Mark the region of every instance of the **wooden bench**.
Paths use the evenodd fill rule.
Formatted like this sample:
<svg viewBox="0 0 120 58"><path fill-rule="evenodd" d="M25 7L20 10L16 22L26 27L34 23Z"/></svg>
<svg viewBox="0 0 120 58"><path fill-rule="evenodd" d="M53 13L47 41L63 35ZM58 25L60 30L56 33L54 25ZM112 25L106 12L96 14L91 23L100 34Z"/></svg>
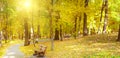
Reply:
<svg viewBox="0 0 120 58"><path fill-rule="evenodd" d="M33 55L39 57L44 57L45 55L45 54L47 47L42 45L40 45L40 49L39 50L35 50Z"/></svg>

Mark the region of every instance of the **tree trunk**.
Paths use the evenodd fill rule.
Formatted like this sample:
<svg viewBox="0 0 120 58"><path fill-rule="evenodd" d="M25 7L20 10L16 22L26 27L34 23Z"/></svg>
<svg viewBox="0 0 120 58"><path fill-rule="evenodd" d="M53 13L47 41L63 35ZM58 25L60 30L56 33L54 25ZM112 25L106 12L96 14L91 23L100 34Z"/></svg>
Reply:
<svg viewBox="0 0 120 58"><path fill-rule="evenodd" d="M76 40L77 34L77 16L75 16L75 20L74 24L75 22L74 27L74 37Z"/></svg>
<svg viewBox="0 0 120 58"><path fill-rule="evenodd" d="M87 25L87 16L85 12L84 14L84 18L83 23L84 21L83 26L83 36L89 35L88 34Z"/></svg>
<svg viewBox="0 0 120 58"><path fill-rule="evenodd" d="M24 33L22 33L21 35L22 37L22 41L24 38Z"/></svg>
<svg viewBox="0 0 120 58"><path fill-rule="evenodd" d="M50 21L49 19L50 25L49 23L50 29L50 39L54 38L53 37L53 22L52 17L53 9L51 8L49 9ZM51 0L50 5L51 3L52 8L53 7L53 3L54 5L53 0Z"/></svg>
<svg viewBox="0 0 120 58"><path fill-rule="evenodd" d="M56 27L55 31L55 35L54 40L59 40L59 31Z"/></svg>
<svg viewBox="0 0 120 58"><path fill-rule="evenodd" d="M7 20L8 18L6 14L5 26L4 29L4 35L5 43L7 43L8 37L8 33L7 29L8 27Z"/></svg>
<svg viewBox="0 0 120 58"><path fill-rule="evenodd" d="M0 31L0 48L2 45L2 35Z"/></svg>
<svg viewBox="0 0 120 58"><path fill-rule="evenodd" d="M3 34L5 41L6 44L7 42L8 37L7 34L7 29L6 31L7 27L6 26L3 32L5 32Z"/></svg>
<svg viewBox="0 0 120 58"><path fill-rule="evenodd" d="M59 34L60 36L59 31L59 27L58 29L59 24L58 24L60 17L59 11L56 11L56 17L55 15L56 21L56 23L55 34L54 40L59 40Z"/></svg>
<svg viewBox="0 0 120 58"><path fill-rule="evenodd" d="M40 25L38 25L38 26L37 30L38 28L37 33L37 38L41 38L40 29Z"/></svg>
<svg viewBox="0 0 120 58"><path fill-rule="evenodd" d="M80 14L79 19L78 30L79 36L80 34L80 28L81 24L80 26L81 20L81 16Z"/></svg>
<svg viewBox="0 0 120 58"><path fill-rule="evenodd" d="M53 24L52 19L52 11L51 9L49 13L50 17L50 21L49 19L50 25L49 23L50 29L50 39L52 39L53 35L53 30L52 26L53 28L52 22Z"/></svg>
<svg viewBox="0 0 120 58"><path fill-rule="evenodd" d="M106 33L107 24L108 18L108 0L105 0L105 13L104 24L103 29L103 33Z"/></svg>
<svg viewBox="0 0 120 58"><path fill-rule="evenodd" d="M7 43L8 37L8 29L7 31L8 27L8 10L5 14L5 20L6 18L5 23L5 28L4 32L5 32L4 36L5 40L5 43ZM8 8L8 2L6 0L5 5L5 7Z"/></svg>
<svg viewBox="0 0 120 58"><path fill-rule="evenodd" d="M84 15L83 26L83 36L84 36L88 35L87 24L87 15L84 11ZM89 0L85 0L85 4L84 7L86 8L88 5Z"/></svg>
<svg viewBox="0 0 120 58"><path fill-rule="evenodd" d="M25 19L24 25L25 31L25 39L24 46L28 46L29 44L29 34L28 27L28 23Z"/></svg>
<svg viewBox="0 0 120 58"><path fill-rule="evenodd" d="M103 1L101 11L100 22L98 28L98 35L100 33L100 29L102 21L102 17L104 8L104 0Z"/></svg>
<svg viewBox="0 0 120 58"><path fill-rule="evenodd" d="M117 41L120 41L120 23L119 26L118 37Z"/></svg>
<svg viewBox="0 0 120 58"><path fill-rule="evenodd" d="M32 29L30 34L29 32L31 39L33 40L34 48L35 46L35 37L36 39L35 34L33 24L32 22ZM30 39L30 38L29 37L29 39ZM30 41L29 40L29 42L30 42Z"/></svg>
<svg viewBox="0 0 120 58"><path fill-rule="evenodd" d="M53 39L54 41L53 34L53 27L52 29L53 25L52 18L53 6L54 2L53 4L53 0L51 0L50 5L51 3L52 8L49 9L50 21L50 33L51 45L51 50L55 49L54 48L54 42Z"/></svg>
<svg viewBox="0 0 120 58"><path fill-rule="evenodd" d="M63 37L62 30L62 25L60 25L60 37L61 41L63 41Z"/></svg>

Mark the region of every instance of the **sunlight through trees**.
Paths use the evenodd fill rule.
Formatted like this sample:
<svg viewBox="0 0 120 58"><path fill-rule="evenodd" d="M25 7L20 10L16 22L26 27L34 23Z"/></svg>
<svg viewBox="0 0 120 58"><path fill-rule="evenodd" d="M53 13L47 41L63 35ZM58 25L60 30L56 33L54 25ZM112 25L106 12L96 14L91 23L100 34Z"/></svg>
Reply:
<svg viewBox="0 0 120 58"><path fill-rule="evenodd" d="M39 42L39 40L45 40L49 39L49 40L51 43L51 49L52 51L55 46L54 41L62 41L70 39L74 39L77 40L82 37L96 35L115 34L113 33L117 34L117 38L113 38L117 41L120 42L120 9L119 4L120 6L120 1L118 0L0 0L0 47L2 47L2 45L6 44L13 40L19 39L24 41L24 46L29 46L33 44L35 48ZM96 40L98 40L97 38L96 36ZM107 37L109 38L109 36ZM109 41L109 39L107 40Z"/></svg>

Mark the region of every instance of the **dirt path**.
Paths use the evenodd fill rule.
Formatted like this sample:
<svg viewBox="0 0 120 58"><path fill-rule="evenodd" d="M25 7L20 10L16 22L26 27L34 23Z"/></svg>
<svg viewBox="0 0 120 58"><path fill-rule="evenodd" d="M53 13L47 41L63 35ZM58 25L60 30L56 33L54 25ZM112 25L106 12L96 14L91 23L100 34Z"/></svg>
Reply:
<svg viewBox="0 0 120 58"><path fill-rule="evenodd" d="M24 55L19 49L22 44L16 44L14 45L9 47L6 52L5 56L2 58L24 58Z"/></svg>
<svg viewBox="0 0 120 58"><path fill-rule="evenodd" d="M21 52L19 48L20 48L20 46L24 45L22 44L17 44L10 46L7 50L5 56L2 57L5 58L38 58L34 56L25 56L24 53Z"/></svg>

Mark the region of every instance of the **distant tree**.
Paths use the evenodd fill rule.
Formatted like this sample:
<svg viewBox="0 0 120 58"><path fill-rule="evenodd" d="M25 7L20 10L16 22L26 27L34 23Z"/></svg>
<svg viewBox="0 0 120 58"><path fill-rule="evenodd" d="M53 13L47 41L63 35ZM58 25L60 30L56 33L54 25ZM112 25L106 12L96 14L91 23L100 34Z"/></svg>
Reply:
<svg viewBox="0 0 120 58"><path fill-rule="evenodd" d="M104 2L104 0L103 0L102 5L101 11L100 22L98 28L98 35L100 33L100 29L102 21L103 13L105 7Z"/></svg>
<svg viewBox="0 0 120 58"><path fill-rule="evenodd" d="M49 6L48 9L50 18L49 22L50 24L49 23L50 29L50 39L54 38L53 37L53 21L52 16L53 10L54 0L50 0L50 5L53 7L50 8Z"/></svg>
<svg viewBox="0 0 120 58"><path fill-rule="evenodd" d="M60 32L59 30L60 34L60 40L63 41L63 35L62 24L60 24Z"/></svg>
<svg viewBox="0 0 120 58"><path fill-rule="evenodd" d="M41 38L40 27L40 25L38 25L37 28L37 38Z"/></svg>
<svg viewBox="0 0 120 58"><path fill-rule="evenodd" d="M84 36L88 35L87 22L87 15L84 11L84 15L83 26L83 36ZM89 0L85 0L84 4L84 8L86 8L88 5Z"/></svg>
<svg viewBox="0 0 120 58"><path fill-rule="evenodd" d="M107 29L106 31L108 20L108 0L104 0L105 2L105 6L104 4L105 8L105 12L104 23L103 29L103 33L106 33Z"/></svg>
<svg viewBox="0 0 120 58"><path fill-rule="evenodd" d="M80 36L80 32L81 28L80 30L81 24L81 19L82 17L80 12L80 14L78 24L78 32Z"/></svg>
<svg viewBox="0 0 120 58"><path fill-rule="evenodd" d="M119 25L118 36L117 42L118 41L120 41L120 23Z"/></svg>
<svg viewBox="0 0 120 58"><path fill-rule="evenodd" d="M0 48L2 45L2 35L0 31Z"/></svg>
<svg viewBox="0 0 120 58"><path fill-rule="evenodd" d="M77 34L77 14L74 19L74 37L76 40Z"/></svg>

